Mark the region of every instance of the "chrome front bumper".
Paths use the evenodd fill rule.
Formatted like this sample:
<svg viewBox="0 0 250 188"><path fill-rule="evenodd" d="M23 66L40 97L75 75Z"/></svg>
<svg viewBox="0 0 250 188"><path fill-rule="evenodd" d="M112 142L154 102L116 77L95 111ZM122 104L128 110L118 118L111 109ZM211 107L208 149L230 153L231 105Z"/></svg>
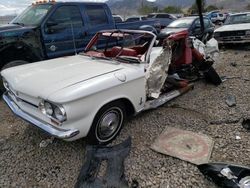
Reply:
<svg viewBox="0 0 250 188"><path fill-rule="evenodd" d="M3 93L3 98L6 103L15 115L16 115L30 123L43 130L48 133L52 136L62 139L68 139L73 137L79 134L79 130L73 129L65 129L57 128L49 124L42 122L34 117L33 117L27 113L21 110L15 102L9 97L7 91L4 95Z"/></svg>

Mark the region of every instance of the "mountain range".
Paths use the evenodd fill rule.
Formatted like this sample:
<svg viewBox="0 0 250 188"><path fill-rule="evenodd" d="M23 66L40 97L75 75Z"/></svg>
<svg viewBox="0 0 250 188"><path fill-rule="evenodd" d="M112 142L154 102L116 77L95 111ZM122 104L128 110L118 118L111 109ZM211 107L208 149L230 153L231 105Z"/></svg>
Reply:
<svg viewBox="0 0 250 188"><path fill-rule="evenodd" d="M195 0L155 0L154 2L150 2L146 0L108 0L107 2L108 4L111 8L114 13L124 15L138 14L137 10L143 5L158 6L156 7L163 8L167 6L177 6L182 8L186 8L191 7L194 2L195 4ZM223 7L227 9L235 11L244 10L245 7L249 4L250 4L250 0L206 0L206 4L209 5L215 5L218 7Z"/></svg>

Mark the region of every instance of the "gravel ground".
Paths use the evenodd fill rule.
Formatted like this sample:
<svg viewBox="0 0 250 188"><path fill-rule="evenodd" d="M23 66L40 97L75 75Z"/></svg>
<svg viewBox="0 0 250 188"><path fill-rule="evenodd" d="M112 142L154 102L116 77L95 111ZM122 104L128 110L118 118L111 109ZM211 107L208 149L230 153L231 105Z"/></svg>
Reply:
<svg viewBox="0 0 250 188"><path fill-rule="evenodd" d="M143 113L136 117L128 121L115 143L119 143L130 135L132 138L132 150L125 164L127 179L131 182L134 178L138 181L141 187L160 187L164 188L189 187L197 187L201 188L214 187L213 183L206 180L193 164L171 157L156 153L149 148L160 133L168 126L202 133L212 137L215 143L211 158L211 162L226 162L235 163L243 165L250 165L250 146L249 133L241 127L241 119L245 117L250 117L250 82L241 78L250 79L250 67L245 65L250 64L250 56L249 51L243 49L241 50L228 49L221 52L221 61L215 66L221 76L240 77L228 80L218 87L212 85L208 85L201 81L196 84L194 90L155 110ZM0 187L73 187L84 159L84 154L86 145L84 140L68 143L60 140L56 140L45 148L39 148L40 141L50 138L37 129L29 125L25 122L13 116L4 103L0 100ZM237 104L235 107L228 107L225 102L227 95L232 95L236 96ZM239 66L234 67L229 64L236 62ZM241 139L237 141L236 136L240 136Z"/></svg>

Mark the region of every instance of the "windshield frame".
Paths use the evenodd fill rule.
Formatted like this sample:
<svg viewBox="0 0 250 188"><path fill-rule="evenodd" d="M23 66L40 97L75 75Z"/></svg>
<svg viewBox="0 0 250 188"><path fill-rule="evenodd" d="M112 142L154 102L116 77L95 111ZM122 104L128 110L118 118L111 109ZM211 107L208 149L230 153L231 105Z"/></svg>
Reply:
<svg viewBox="0 0 250 188"><path fill-rule="evenodd" d="M53 6L53 4L48 3L46 4L37 4L29 6L20 14L9 23L13 24L17 24L25 26L39 26L42 22L46 16L51 10ZM41 6L44 7L43 10L47 11L42 14L41 13L41 17L32 23L30 23L30 20L33 20L31 19L28 21L28 24L26 20L24 24L23 22L25 21L23 20L28 18L28 13L35 10L38 10L39 6L41 9ZM34 18L34 14L33 16L29 16L33 18ZM46 7L44 6L47 6L47 9Z"/></svg>
<svg viewBox="0 0 250 188"><path fill-rule="evenodd" d="M190 28L195 20L195 17L194 19L192 18L181 18L183 19L179 19L175 20L168 25L167 28L186 28L186 29ZM171 25L176 23L177 22L183 21L180 23L188 23L185 21L188 21L186 20L191 21L187 26L188 27L181 27L171 26Z"/></svg>
<svg viewBox="0 0 250 188"><path fill-rule="evenodd" d="M250 17L250 13L245 13L241 14L236 14L228 16L229 17L225 20L224 25L228 25L243 24L250 24L250 18L248 22L245 22L241 20L241 22L232 22L231 18L232 19L234 17L242 17L246 16Z"/></svg>
<svg viewBox="0 0 250 188"><path fill-rule="evenodd" d="M110 33L111 37L110 35L111 38L114 33L116 33L125 35L128 34L143 34L152 36L152 38L148 46L148 48L146 52L145 52L141 58L138 58L138 61L140 61L140 63L144 63L148 62L151 51L157 37L156 36L156 35L150 32L146 31L142 31L122 30L104 30L99 32L92 38L87 46L84 51L85 53L83 54L87 55L88 52L94 51L96 51L91 48L96 44L96 43L101 35L105 33ZM130 56L120 56L122 59L123 57L126 59L130 58ZM109 58L112 59L119 61L118 58ZM131 56L131 59L132 57L134 61L135 59L135 58ZM142 59L143 56L143 61Z"/></svg>

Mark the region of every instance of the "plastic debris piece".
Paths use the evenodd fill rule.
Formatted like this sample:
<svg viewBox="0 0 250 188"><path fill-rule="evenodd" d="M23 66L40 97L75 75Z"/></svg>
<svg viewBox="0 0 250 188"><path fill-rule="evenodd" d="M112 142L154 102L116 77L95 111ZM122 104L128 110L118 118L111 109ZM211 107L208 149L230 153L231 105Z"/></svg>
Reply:
<svg viewBox="0 0 250 188"><path fill-rule="evenodd" d="M131 188L139 188L139 184L137 180L133 179L132 181Z"/></svg>
<svg viewBox="0 0 250 188"><path fill-rule="evenodd" d="M230 96L227 96L226 100L226 104L230 107L232 107L236 106L236 97L232 95L228 95Z"/></svg>
<svg viewBox="0 0 250 188"><path fill-rule="evenodd" d="M208 164L203 164L198 166L199 170L203 173L205 177L212 181L220 187L229 188L250 188L250 169L247 167L234 165L221 163L206 163Z"/></svg>
<svg viewBox="0 0 250 188"><path fill-rule="evenodd" d="M124 160L129 154L131 147L131 137L130 137L122 143L118 145L110 147L102 146L87 146L86 151L86 159L78 177L77 182L75 185L75 188L129 188L128 183L125 178L124 171ZM102 162L106 162L107 166L103 176L101 177L98 176Z"/></svg>
<svg viewBox="0 0 250 188"><path fill-rule="evenodd" d="M250 131L250 119L244 119L242 123L243 128L248 129L246 130Z"/></svg>
<svg viewBox="0 0 250 188"><path fill-rule="evenodd" d="M241 137L240 136L236 136L236 140L241 140Z"/></svg>
<svg viewBox="0 0 250 188"><path fill-rule="evenodd" d="M54 139L54 137L51 137L51 138L44 140L41 141L39 145L41 149L42 148L46 148L48 145L53 143Z"/></svg>

